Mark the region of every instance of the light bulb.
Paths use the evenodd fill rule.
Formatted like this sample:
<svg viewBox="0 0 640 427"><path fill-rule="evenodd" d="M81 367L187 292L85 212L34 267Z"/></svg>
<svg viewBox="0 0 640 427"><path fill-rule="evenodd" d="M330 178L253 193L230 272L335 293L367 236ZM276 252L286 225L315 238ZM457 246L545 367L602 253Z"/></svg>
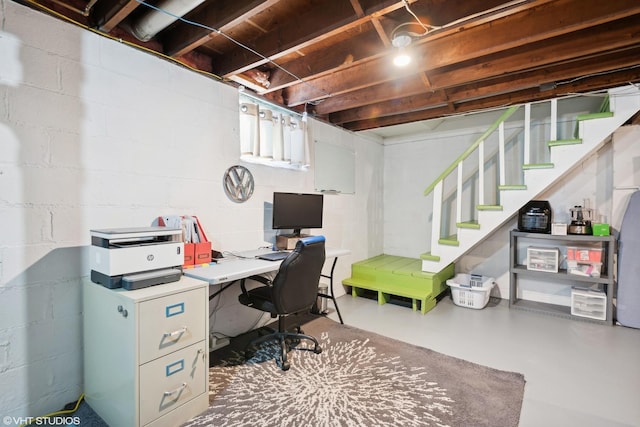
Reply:
<svg viewBox="0 0 640 427"><path fill-rule="evenodd" d="M411 61L411 57L403 48L399 49L393 60L394 65L398 67L403 67L408 65Z"/></svg>

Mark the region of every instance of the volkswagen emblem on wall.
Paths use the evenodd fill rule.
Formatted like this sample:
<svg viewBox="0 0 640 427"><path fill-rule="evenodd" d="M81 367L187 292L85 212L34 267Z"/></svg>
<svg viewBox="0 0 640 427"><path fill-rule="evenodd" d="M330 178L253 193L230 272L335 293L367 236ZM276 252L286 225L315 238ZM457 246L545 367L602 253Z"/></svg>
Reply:
<svg viewBox="0 0 640 427"><path fill-rule="evenodd" d="M246 168L239 165L235 165L226 170L223 179L223 184L225 192L230 199L235 202L240 203L247 201L252 196L254 189L254 181L251 172Z"/></svg>

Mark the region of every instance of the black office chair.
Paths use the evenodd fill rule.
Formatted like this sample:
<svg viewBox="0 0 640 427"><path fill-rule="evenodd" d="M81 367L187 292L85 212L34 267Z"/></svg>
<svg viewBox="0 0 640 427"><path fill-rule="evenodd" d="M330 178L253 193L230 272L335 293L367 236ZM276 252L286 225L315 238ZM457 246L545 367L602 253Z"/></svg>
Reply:
<svg viewBox="0 0 640 427"><path fill-rule="evenodd" d="M306 339L314 343L314 353L319 354L322 350L316 338L305 334L297 327L297 332L290 332L285 330L285 319L288 315L309 311L316 301L320 277L325 258L325 236L311 236L299 240L294 250L282 262L274 279L270 280L262 276L253 276L249 278L260 282L265 285L247 291L244 278L241 282L242 293L239 297L239 302L244 305L270 313L273 318L278 317L278 330L256 339L249 344L248 348L255 347L259 344L273 340L278 340L281 348L281 368L286 371L291 367L286 355L291 348L291 343Z"/></svg>

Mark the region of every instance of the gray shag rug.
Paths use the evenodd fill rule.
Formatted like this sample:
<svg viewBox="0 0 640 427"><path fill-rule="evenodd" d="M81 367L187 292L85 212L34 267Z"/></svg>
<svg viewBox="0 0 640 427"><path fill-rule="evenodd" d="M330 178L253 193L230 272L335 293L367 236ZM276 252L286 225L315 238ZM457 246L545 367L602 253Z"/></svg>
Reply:
<svg viewBox="0 0 640 427"><path fill-rule="evenodd" d="M210 406L208 410L187 422L184 427L209 426L404 426L477 426L505 427L518 425L524 392L525 381L522 374L497 370L341 324L325 318L318 318L302 326L304 332L318 338L323 349L322 354L314 354L311 346L302 341L289 354L291 369L283 372L279 366L279 347L265 343L246 361L242 351L229 349L222 359L212 361L210 372Z"/></svg>

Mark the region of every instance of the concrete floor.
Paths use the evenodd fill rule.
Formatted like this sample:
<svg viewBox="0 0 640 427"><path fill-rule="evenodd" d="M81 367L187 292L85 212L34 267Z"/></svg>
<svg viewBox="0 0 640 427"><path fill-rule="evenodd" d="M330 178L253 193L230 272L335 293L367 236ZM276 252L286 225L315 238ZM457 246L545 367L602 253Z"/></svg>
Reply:
<svg viewBox="0 0 640 427"><path fill-rule="evenodd" d="M346 324L494 368L523 373L526 381L524 399L520 422L520 427L603 427L640 426L640 329L603 325L544 315L509 308L506 300L491 300L485 309L478 310L455 306L449 296L441 300L434 309L424 315L408 307L396 304L378 305L376 300L346 295L337 299ZM329 318L338 320L335 310L330 310Z"/></svg>

